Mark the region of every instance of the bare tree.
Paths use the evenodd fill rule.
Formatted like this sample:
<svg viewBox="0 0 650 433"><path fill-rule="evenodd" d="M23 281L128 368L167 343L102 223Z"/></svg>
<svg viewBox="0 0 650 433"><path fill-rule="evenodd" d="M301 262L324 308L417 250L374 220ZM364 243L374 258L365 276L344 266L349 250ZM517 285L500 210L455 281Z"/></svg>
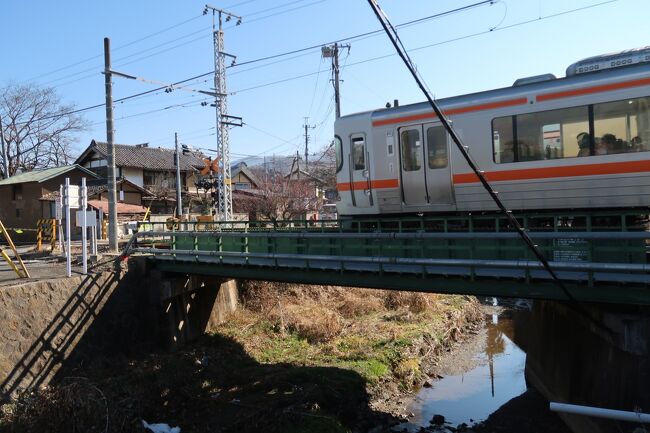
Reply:
<svg viewBox="0 0 650 433"><path fill-rule="evenodd" d="M323 188L335 190L337 186L336 177L336 160L334 144L332 142L331 144L322 149L316 156L315 161L310 166L310 173L323 182Z"/></svg>
<svg viewBox="0 0 650 433"><path fill-rule="evenodd" d="M295 180L277 173L269 173L265 176L260 178L261 182L257 190L253 190L239 198L238 207L256 218L272 220L289 220L302 217L307 213L318 209L323 199L316 194L316 188L311 178Z"/></svg>
<svg viewBox="0 0 650 433"><path fill-rule="evenodd" d="M8 174L13 177L17 172L68 164L73 161L72 150L75 134L86 129L87 124L83 118L74 112L75 106L63 103L53 88L39 88L33 85L9 85L0 89L0 115L2 119L2 133L4 137L8 162ZM5 178L7 173L2 173Z"/></svg>

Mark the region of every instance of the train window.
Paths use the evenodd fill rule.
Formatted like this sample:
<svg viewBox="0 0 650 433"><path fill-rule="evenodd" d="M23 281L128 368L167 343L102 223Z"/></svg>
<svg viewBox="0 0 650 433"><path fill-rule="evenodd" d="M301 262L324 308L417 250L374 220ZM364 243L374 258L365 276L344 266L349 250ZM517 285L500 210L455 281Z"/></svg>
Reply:
<svg viewBox="0 0 650 433"><path fill-rule="evenodd" d="M596 104L589 106L575 107L492 119L494 161L498 163L576 157L645 151L650 151L650 96L620 101ZM593 107L593 115L591 124L589 112ZM593 130L594 138L589 134Z"/></svg>
<svg viewBox="0 0 650 433"><path fill-rule="evenodd" d="M579 156L580 151L578 145L577 136L584 131L589 131L589 116L587 107L575 107L521 115L516 116L516 136L518 161L544 160Z"/></svg>
<svg viewBox="0 0 650 433"><path fill-rule="evenodd" d="M650 98L638 98L634 99L598 104L594 104L594 113L595 155L611 154L644 151L650 150L648 144L650 132Z"/></svg>
<svg viewBox="0 0 650 433"><path fill-rule="evenodd" d="M335 146L336 169L337 174L341 169L343 165L342 150L342 142L340 138L341 137L335 136L334 144Z"/></svg>
<svg viewBox="0 0 650 433"><path fill-rule="evenodd" d="M427 152L428 166L432 169L445 168L448 164L447 141L447 135L445 129L441 126L434 127L427 128Z"/></svg>
<svg viewBox="0 0 650 433"><path fill-rule="evenodd" d="M588 107L584 106L497 118L492 120L494 162L502 163L554 159L590 155L590 139L583 139L589 130L589 116Z"/></svg>
<svg viewBox="0 0 650 433"><path fill-rule="evenodd" d="M492 121L493 133L493 155L495 163L505 163L514 162L515 160L513 141L513 116L509 116L507 117L497 118Z"/></svg>
<svg viewBox="0 0 650 433"><path fill-rule="evenodd" d="M401 131L401 138L400 136L402 155L402 167L404 171L419 171L422 165L421 163L422 151L419 130L413 129L409 129Z"/></svg>
<svg viewBox="0 0 650 433"><path fill-rule="evenodd" d="M354 170L365 170L365 139L362 137L356 137L352 139L352 154Z"/></svg>

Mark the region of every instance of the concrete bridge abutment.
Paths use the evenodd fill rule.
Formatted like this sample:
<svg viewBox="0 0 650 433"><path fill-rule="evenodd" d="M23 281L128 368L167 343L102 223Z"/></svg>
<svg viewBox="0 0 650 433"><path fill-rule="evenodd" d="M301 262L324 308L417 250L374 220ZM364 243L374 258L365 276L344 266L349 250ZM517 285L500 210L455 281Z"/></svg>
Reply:
<svg viewBox="0 0 650 433"><path fill-rule="evenodd" d="M0 333L0 397L6 398L28 389L33 389L71 375L77 365L109 363L122 356L144 356L148 353L164 350L174 350L208 332L227 319L228 315L237 308L237 289L235 281L206 277L159 273L145 258L132 258L118 269L99 272L84 276L24 282L0 287L0 321L4 329Z"/></svg>
<svg viewBox="0 0 650 433"><path fill-rule="evenodd" d="M550 401L628 411L650 412L650 311L648 307L605 304L582 304L579 312L573 305L552 301L534 301L531 313L517 315L515 341L526 353L526 379ZM614 421L583 416L560 414L574 432L602 433L615 431L630 432L639 426L625 425Z"/></svg>

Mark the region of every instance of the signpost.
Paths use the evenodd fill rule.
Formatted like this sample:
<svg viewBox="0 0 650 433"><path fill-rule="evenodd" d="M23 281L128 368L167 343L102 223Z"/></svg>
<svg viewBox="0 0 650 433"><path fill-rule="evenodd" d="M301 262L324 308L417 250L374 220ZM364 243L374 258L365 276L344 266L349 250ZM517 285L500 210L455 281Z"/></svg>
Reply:
<svg viewBox="0 0 650 433"><path fill-rule="evenodd" d="M87 196L86 177L82 178L81 191L81 212L82 216L81 220L82 224L82 271L83 275L87 275L87 210Z"/></svg>
<svg viewBox="0 0 650 433"><path fill-rule="evenodd" d="M63 195L62 194L63 214L65 217L65 229L66 261L66 266L67 276L71 277L71 227L70 220L71 214L70 209L77 209L81 207L85 204L86 189L85 182L85 178L82 179L82 188L75 185L70 185L70 179L65 177L65 184L62 189ZM83 271L85 275L87 271L86 242L85 223L85 212L82 218L83 233L82 231L82 250Z"/></svg>

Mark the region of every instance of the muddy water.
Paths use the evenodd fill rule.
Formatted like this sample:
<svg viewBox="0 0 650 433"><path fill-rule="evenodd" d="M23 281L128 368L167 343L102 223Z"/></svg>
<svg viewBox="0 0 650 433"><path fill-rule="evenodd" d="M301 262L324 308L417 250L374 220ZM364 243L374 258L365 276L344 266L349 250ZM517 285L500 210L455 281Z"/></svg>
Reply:
<svg viewBox="0 0 650 433"><path fill-rule="evenodd" d="M433 381L432 387L422 389L408 408L414 415L408 424L399 426L415 432L422 426L428 426L434 415L439 414L445 416L445 421L454 426L464 423L469 425L486 419L489 415L511 399L524 393L527 389L524 374L526 355L513 341L513 321L505 314L499 314L500 309L492 307L493 313L486 317L486 331L479 337L486 340L476 345L477 351L473 354L474 368L461 374L448 375L437 381Z"/></svg>

